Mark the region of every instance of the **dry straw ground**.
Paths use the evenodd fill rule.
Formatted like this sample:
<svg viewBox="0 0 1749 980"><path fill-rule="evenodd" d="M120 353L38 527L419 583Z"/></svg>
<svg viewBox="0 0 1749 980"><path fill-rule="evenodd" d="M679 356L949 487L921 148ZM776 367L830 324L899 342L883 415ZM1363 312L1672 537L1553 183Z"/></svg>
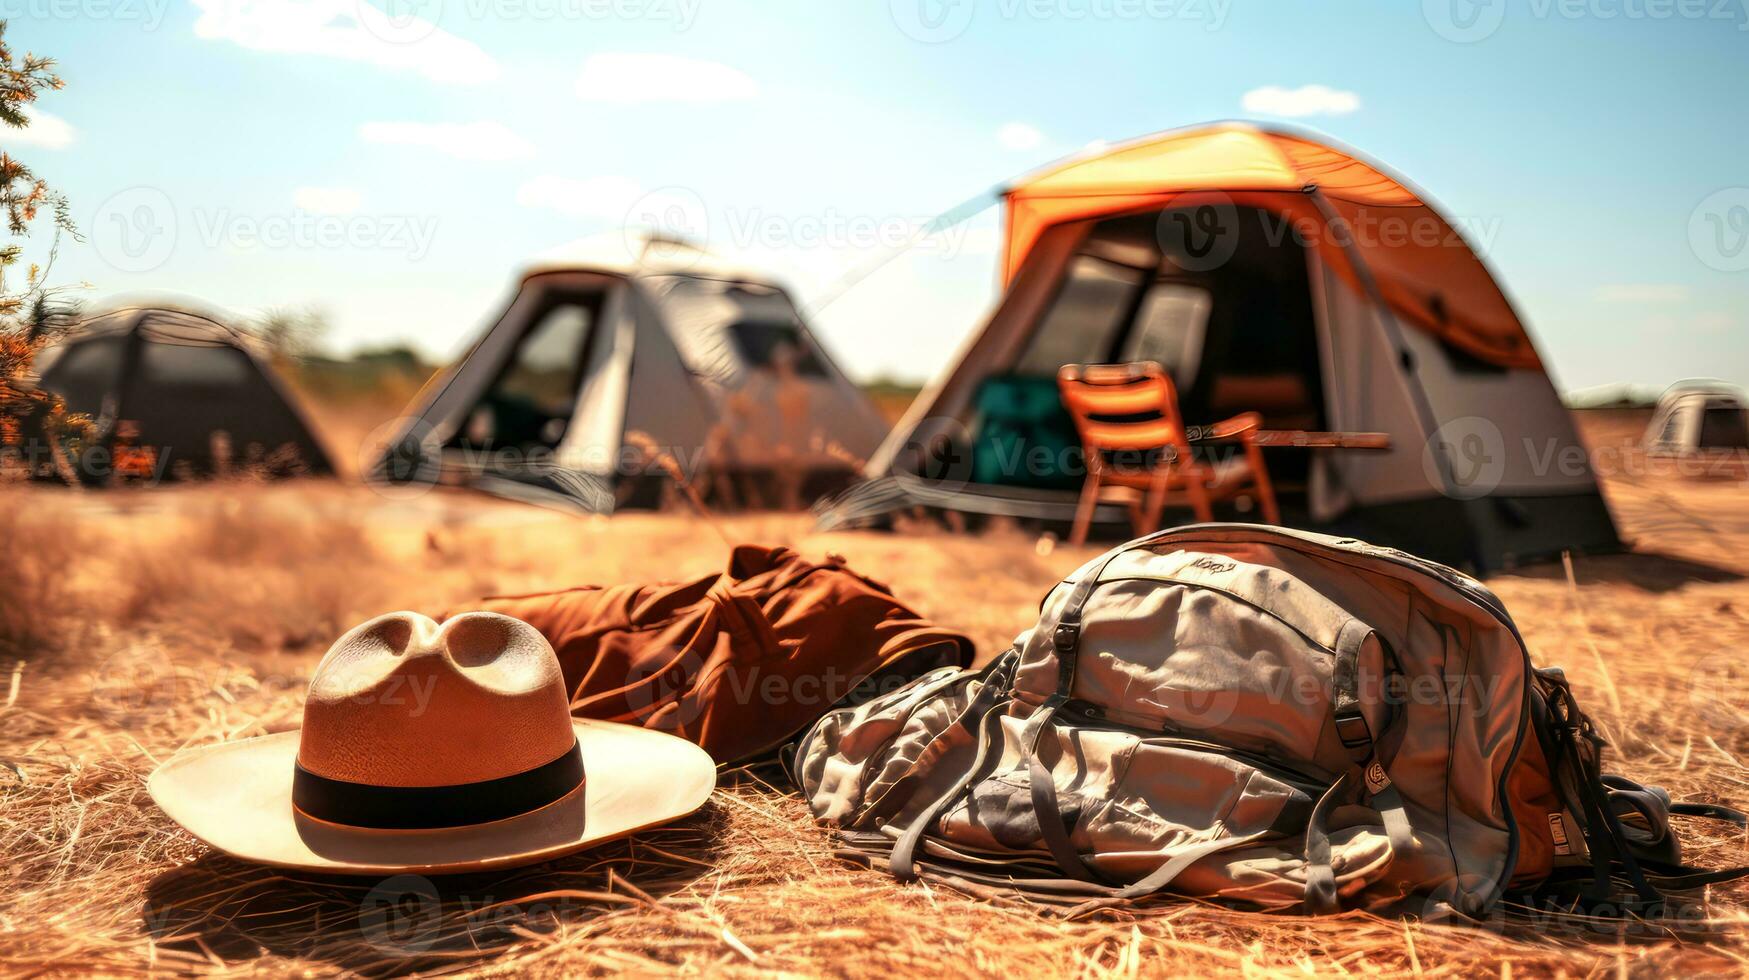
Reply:
<svg viewBox="0 0 1749 980"><path fill-rule="evenodd" d="M684 514L580 520L449 493L396 501L348 486L263 487L243 484L185 490L100 494L14 489L0 495L0 974L186 972L296 974L331 971L886 974L1643 974L1741 973L1749 959L1749 888L1716 888L1688 938L1572 921L1486 929L1433 927L1354 915L1322 920L1271 918L1170 901L1126 915L1068 921L892 880L839 861L775 771L731 772L705 809L678 825L535 869L443 880L355 880L279 874L216 856L173 826L146 798L144 778L177 748L295 728L307 675L329 639L356 620L390 608L445 609L483 592L700 573L720 565L727 547L711 528ZM1741 662L1749 640L1749 487L1740 480L1690 481L1653 474L1613 476L1608 494L1637 554L1576 560L1576 588L1558 564L1493 578L1540 662L1562 664L1614 743L1611 766L1689 798L1749 802L1749 670ZM743 517L721 522L730 538L841 552L938 619L971 632L986 655L1006 644L1051 582L1083 557L1010 529L961 538L943 533L814 535L801 517ZM1713 866L1749 862L1744 840L1717 827L1684 828L1692 856ZM1594 443L1620 442L1632 424L1590 419Z"/></svg>

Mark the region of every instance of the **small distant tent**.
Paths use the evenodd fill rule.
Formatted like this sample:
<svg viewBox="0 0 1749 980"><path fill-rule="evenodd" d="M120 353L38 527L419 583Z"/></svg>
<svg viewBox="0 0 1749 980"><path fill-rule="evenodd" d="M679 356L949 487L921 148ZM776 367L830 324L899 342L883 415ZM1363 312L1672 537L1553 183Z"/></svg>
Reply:
<svg viewBox="0 0 1749 980"><path fill-rule="evenodd" d="M888 428L867 396L839 370L784 289L756 273L733 269L684 243L651 241L631 263L596 258L538 268L525 275L507 309L459 362L428 384L371 472L379 480L467 485L511 498L594 513L658 504L663 484L682 474L700 492L736 506L796 506L846 486Z"/></svg>
<svg viewBox="0 0 1749 980"><path fill-rule="evenodd" d="M1005 192L1004 293L994 313L938 379L920 395L866 468L869 481L821 510L824 527L879 525L898 513L928 509L1068 524L1081 480L1075 431L1057 400L1053 377L1063 364L1155 360L1177 382L1184 419L1193 426L1256 410L1270 429L1387 433L1389 451L1274 449L1267 458L1290 522L1352 533L1459 565L1485 570L1562 551L1610 551L1620 544L1586 455L1524 326L1480 258L1421 194L1380 168L1308 136L1235 123L1165 133L1070 161L1014 183ZM1128 527L1122 509L1102 506L1094 520L1115 530Z"/></svg>
<svg viewBox="0 0 1749 980"><path fill-rule="evenodd" d="M128 307L86 318L38 360L39 387L60 395L69 410L94 419L96 435L74 467L83 482L100 486L122 475L164 480L209 476L232 469L277 476L333 474L333 462L251 338L213 315L163 307Z"/></svg>
<svg viewBox="0 0 1749 980"><path fill-rule="evenodd" d="M1651 454L1678 456L1701 455L1749 455L1749 400L1741 389L1716 381L1692 380L1675 384L1660 397L1643 439L1644 448Z"/></svg>

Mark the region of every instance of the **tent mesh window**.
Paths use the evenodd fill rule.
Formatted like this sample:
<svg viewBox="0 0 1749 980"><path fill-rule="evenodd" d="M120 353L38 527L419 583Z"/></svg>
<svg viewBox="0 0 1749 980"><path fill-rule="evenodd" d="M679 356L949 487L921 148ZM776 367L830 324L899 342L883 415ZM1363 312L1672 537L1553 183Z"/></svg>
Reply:
<svg viewBox="0 0 1749 980"><path fill-rule="evenodd" d="M141 368L146 378L155 384L193 389L228 389L249 383L253 377L246 356L235 348L215 346L198 346L170 343L148 342L141 349Z"/></svg>
<svg viewBox="0 0 1749 980"><path fill-rule="evenodd" d="M1667 444L1676 444L1680 437L1681 419L1677 413L1670 412L1658 437L1658 441Z"/></svg>
<svg viewBox="0 0 1749 980"><path fill-rule="evenodd" d="M1212 296L1208 289L1196 285L1167 281L1155 285L1144 298L1135 327L1126 342L1120 359L1125 362L1153 361L1160 363L1180 389L1189 389L1196 379L1212 306Z"/></svg>
<svg viewBox="0 0 1749 980"><path fill-rule="evenodd" d="M456 435L454 442L464 448L552 449L558 445L568 427L574 411L589 342L598 311L599 297L559 301L544 313L538 323L521 339L505 366Z"/></svg>
<svg viewBox="0 0 1749 980"><path fill-rule="evenodd" d="M1109 350L1127 319L1132 299L1143 281L1143 272L1085 254L1075 259L1055 299L1017 363L1014 374L1052 379L1063 365L1102 359L1101 355L1089 353Z"/></svg>
<svg viewBox="0 0 1749 980"><path fill-rule="evenodd" d="M1735 406L1721 407L1708 406L1702 416L1698 444L1702 447L1723 447L1738 448L1749 447L1749 412Z"/></svg>
<svg viewBox="0 0 1749 980"><path fill-rule="evenodd" d="M740 321L730 325L729 332L737 349L747 364L757 368L775 368L780 358L788 356L793 373L803 376L824 377L827 372L818 357L802 335L799 326L794 323L759 321Z"/></svg>

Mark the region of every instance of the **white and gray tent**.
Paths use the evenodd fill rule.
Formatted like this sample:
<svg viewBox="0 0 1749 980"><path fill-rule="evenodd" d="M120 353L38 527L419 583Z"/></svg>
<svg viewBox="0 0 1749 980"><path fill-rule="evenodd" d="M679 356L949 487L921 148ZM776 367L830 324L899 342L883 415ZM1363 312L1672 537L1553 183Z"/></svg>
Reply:
<svg viewBox="0 0 1749 980"><path fill-rule="evenodd" d="M990 318L911 407L865 470L868 481L820 508L822 527L884 526L898 513L948 511L1067 526L1084 474L1075 429L1058 401L1053 377L1064 364L1159 360L1176 382L1185 421L1192 427L1256 410L1268 429L1385 433L1386 451L1282 448L1265 451L1287 522L1356 535L1478 571L1560 553L1618 549L1617 533L1576 430L1517 314L1480 259L1420 193L1378 167L1306 134L1221 123L1144 138L1030 176L1005 190L1004 294ZM1128 533L1126 512L1102 503L1094 522L1107 533Z"/></svg>
<svg viewBox="0 0 1749 980"><path fill-rule="evenodd" d="M1643 439L1644 448L1651 454L1674 456L1708 455L1749 457L1749 400L1741 389L1719 381L1691 380L1674 384L1659 399Z"/></svg>
<svg viewBox="0 0 1749 980"><path fill-rule="evenodd" d="M834 364L783 287L755 273L726 267L702 253L675 243L659 243L631 265L596 261L541 267L525 275L507 309L462 359L429 384L370 473L376 479L465 485L520 500L597 513L657 504L676 467L702 491L731 496L733 505L781 505L779 480L794 480L793 496L804 501L844 487L886 433L886 425L866 395Z"/></svg>

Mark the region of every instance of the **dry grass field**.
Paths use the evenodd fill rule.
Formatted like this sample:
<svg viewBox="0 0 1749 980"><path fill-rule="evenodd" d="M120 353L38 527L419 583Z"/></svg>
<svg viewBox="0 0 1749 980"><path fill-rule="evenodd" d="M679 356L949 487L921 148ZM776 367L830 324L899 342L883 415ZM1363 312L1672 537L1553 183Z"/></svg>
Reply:
<svg viewBox="0 0 1749 980"><path fill-rule="evenodd" d="M773 769L730 772L706 808L678 824L544 866L442 880L361 880L280 874L213 855L160 814L144 792L147 774L179 748L296 728L307 676L329 641L357 620L394 608L440 611L484 593L579 583L688 576L720 567L730 540L784 543L811 554L835 550L938 620L968 631L989 656L1028 621L1043 590L1090 553L1047 545L1020 531L815 534L803 516L730 517L711 524L685 513L583 520L448 491L395 500L352 485L230 485L100 494L14 488L0 492L0 974L423 972L1027 975L1341 974L1642 975L1741 974L1749 960L1749 885L1718 887L1686 936L1579 921L1479 929L1428 926L1354 915L1319 920L1264 917L1175 901L1074 922L891 879L841 861ZM1540 663L1561 664L1612 741L1610 767L1688 798L1749 802L1749 483L1616 472L1606 490L1634 554L1576 559L1573 584L1558 563L1493 578ZM1713 866L1749 862L1745 840L1691 820L1682 827L1693 857ZM1595 416L1585 421L1593 446L1622 445L1634 435L1635 419Z"/></svg>

